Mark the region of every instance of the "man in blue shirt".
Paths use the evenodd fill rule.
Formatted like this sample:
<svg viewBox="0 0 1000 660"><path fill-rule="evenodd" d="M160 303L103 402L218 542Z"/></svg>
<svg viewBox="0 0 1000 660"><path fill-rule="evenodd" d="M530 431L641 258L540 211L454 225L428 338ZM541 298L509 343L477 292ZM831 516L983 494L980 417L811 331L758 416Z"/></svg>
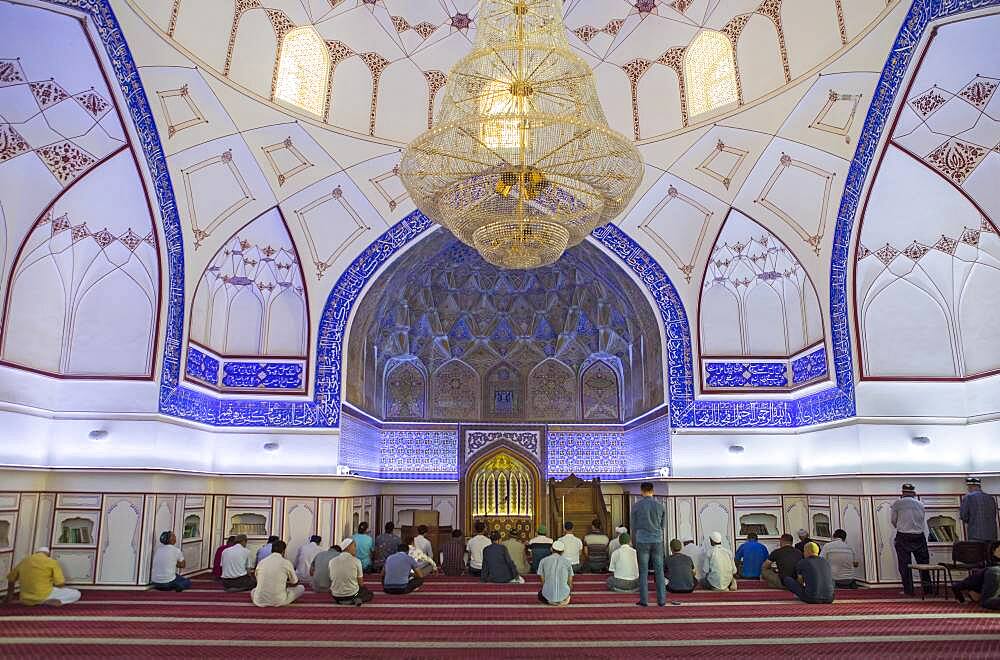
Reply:
<svg viewBox="0 0 1000 660"><path fill-rule="evenodd" d="M418 568L418 562L409 555L409 546L405 543L400 543L397 548L397 552L386 558L383 567L383 591L388 594L395 594L399 595L413 592L422 585L422 578L416 575L410 575Z"/></svg>
<svg viewBox="0 0 1000 660"><path fill-rule="evenodd" d="M664 573L664 551L663 544L665 521L665 510L663 505L653 498L654 486L651 482L643 482L640 487L642 498L632 506L630 517L630 528L634 537L637 554L640 585L639 592L640 600L636 605L646 607L648 603L648 575L650 560L652 561L657 593L658 606L666 606L666 591Z"/></svg>
<svg viewBox="0 0 1000 660"><path fill-rule="evenodd" d="M763 562L768 558L769 552L766 546L758 541L758 535L753 532L747 533L747 541L739 546L735 554L735 559L740 568L740 577L747 579L760 579Z"/></svg>

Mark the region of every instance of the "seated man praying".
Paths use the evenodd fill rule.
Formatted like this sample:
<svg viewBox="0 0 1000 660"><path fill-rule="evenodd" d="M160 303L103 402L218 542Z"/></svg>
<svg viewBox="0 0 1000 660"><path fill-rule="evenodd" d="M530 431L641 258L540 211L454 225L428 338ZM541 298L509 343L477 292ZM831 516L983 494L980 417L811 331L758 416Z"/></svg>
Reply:
<svg viewBox="0 0 1000 660"><path fill-rule="evenodd" d="M812 604L828 604L834 602L834 579L829 562L819 556L819 547L815 542L809 541L803 547L805 557L796 564L796 571L798 578L788 577L783 579L784 585L802 602Z"/></svg>
<svg viewBox="0 0 1000 660"><path fill-rule="evenodd" d="M361 562L356 556L358 545L351 537L347 537L339 544L342 550L340 554L329 561L329 570L331 582L330 592L336 604L346 604L359 606L372 600L374 594L362 584L364 573Z"/></svg>
<svg viewBox="0 0 1000 660"><path fill-rule="evenodd" d="M573 572L572 565L563 555L565 547L561 540L556 540L551 547L551 554L542 559L538 568L538 574L542 584L541 589L538 593L538 600L543 603L556 606L564 606L570 603L573 578Z"/></svg>
<svg viewBox="0 0 1000 660"><path fill-rule="evenodd" d="M253 557L246 547L248 540L246 534L241 534L235 537L236 542L225 550L221 556L221 578L225 591L251 591L256 585L256 578L252 575L253 565Z"/></svg>
<svg viewBox="0 0 1000 660"><path fill-rule="evenodd" d="M81 591L65 587L64 575L57 561L51 558L49 547L43 546L37 549L35 553L23 559L7 575L8 584L5 602L10 603L14 597L16 584L20 582L20 603L31 606L37 605L60 606L78 601L81 597Z"/></svg>
<svg viewBox="0 0 1000 660"><path fill-rule="evenodd" d="M179 575L178 570L185 567L185 558L180 548L176 546L177 540L176 535L171 531L164 531L159 538L160 544L154 552L150 577L151 582L154 588L161 591L173 591L180 592L190 588L192 584L190 579Z"/></svg>
<svg viewBox="0 0 1000 660"><path fill-rule="evenodd" d="M524 583L523 578L519 577L517 569L506 547L500 542L501 536L499 531L494 530L490 535L491 544L483 550L483 563L481 573L481 581L485 583Z"/></svg>
<svg viewBox="0 0 1000 660"><path fill-rule="evenodd" d="M383 591L388 594L402 595L415 591L422 586L423 580L416 572L418 568L418 561L409 555L409 545L405 543L398 543L396 552L385 559L383 569Z"/></svg>
<svg viewBox="0 0 1000 660"><path fill-rule="evenodd" d="M607 581L608 588L613 591L620 592L637 592L640 585L637 554L636 550L631 547L629 534L623 533L618 536L619 546L610 557L609 569L612 574Z"/></svg>
<svg viewBox="0 0 1000 660"><path fill-rule="evenodd" d="M291 562L284 557L286 546L285 542L279 539L272 542L270 553L256 565L255 574L257 581L257 585L251 592L251 597L253 604L259 607L277 607L289 605L302 596L305 591L305 587L298 584L298 578Z"/></svg>

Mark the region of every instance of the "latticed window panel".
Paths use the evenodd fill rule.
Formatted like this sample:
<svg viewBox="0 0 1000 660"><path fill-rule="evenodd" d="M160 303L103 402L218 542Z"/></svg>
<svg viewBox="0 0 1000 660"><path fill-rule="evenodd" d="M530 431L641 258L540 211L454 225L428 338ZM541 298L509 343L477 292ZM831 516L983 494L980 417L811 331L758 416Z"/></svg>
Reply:
<svg viewBox="0 0 1000 660"><path fill-rule="evenodd" d="M720 32L707 30L701 32L686 50L684 64L684 74L686 87L688 114L692 117L738 102L738 91L734 55L731 43L727 37Z"/></svg>
<svg viewBox="0 0 1000 660"><path fill-rule="evenodd" d="M318 116L322 116L328 94L328 78L330 62L328 48L316 31L310 25L292 30L283 38L280 51L278 72L274 95L275 99L290 103Z"/></svg>

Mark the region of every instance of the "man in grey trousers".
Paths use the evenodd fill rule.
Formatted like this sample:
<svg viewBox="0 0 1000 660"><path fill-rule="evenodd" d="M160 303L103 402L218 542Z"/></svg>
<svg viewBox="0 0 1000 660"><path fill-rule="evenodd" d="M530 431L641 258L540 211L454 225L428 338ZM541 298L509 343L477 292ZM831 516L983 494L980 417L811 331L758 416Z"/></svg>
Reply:
<svg viewBox="0 0 1000 660"><path fill-rule="evenodd" d="M664 573L664 549L663 544L665 520L665 510L663 505L653 498L654 486L651 482L643 482L640 487L642 496L633 506L630 513L630 527L635 543L637 554L639 574L639 592L640 600L636 605L646 607L648 603L648 574L650 559L652 561L657 592L657 602L659 606L666 606L666 589Z"/></svg>

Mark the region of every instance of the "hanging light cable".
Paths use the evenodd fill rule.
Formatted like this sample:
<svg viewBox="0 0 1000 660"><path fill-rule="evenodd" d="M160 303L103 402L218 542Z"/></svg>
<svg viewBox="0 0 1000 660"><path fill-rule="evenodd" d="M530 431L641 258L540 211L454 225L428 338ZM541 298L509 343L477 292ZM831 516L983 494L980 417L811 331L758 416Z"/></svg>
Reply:
<svg viewBox="0 0 1000 660"><path fill-rule="evenodd" d="M635 146L623 136L609 128L598 99L593 74L587 63L570 49L562 19L562 0L481 0L473 51L455 64L450 73L435 126L407 145L398 173L418 208L476 250L489 262L502 268L527 269L552 264L568 248L581 242L593 229L614 219L630 201L643 177L643 162Z"/></svg>

